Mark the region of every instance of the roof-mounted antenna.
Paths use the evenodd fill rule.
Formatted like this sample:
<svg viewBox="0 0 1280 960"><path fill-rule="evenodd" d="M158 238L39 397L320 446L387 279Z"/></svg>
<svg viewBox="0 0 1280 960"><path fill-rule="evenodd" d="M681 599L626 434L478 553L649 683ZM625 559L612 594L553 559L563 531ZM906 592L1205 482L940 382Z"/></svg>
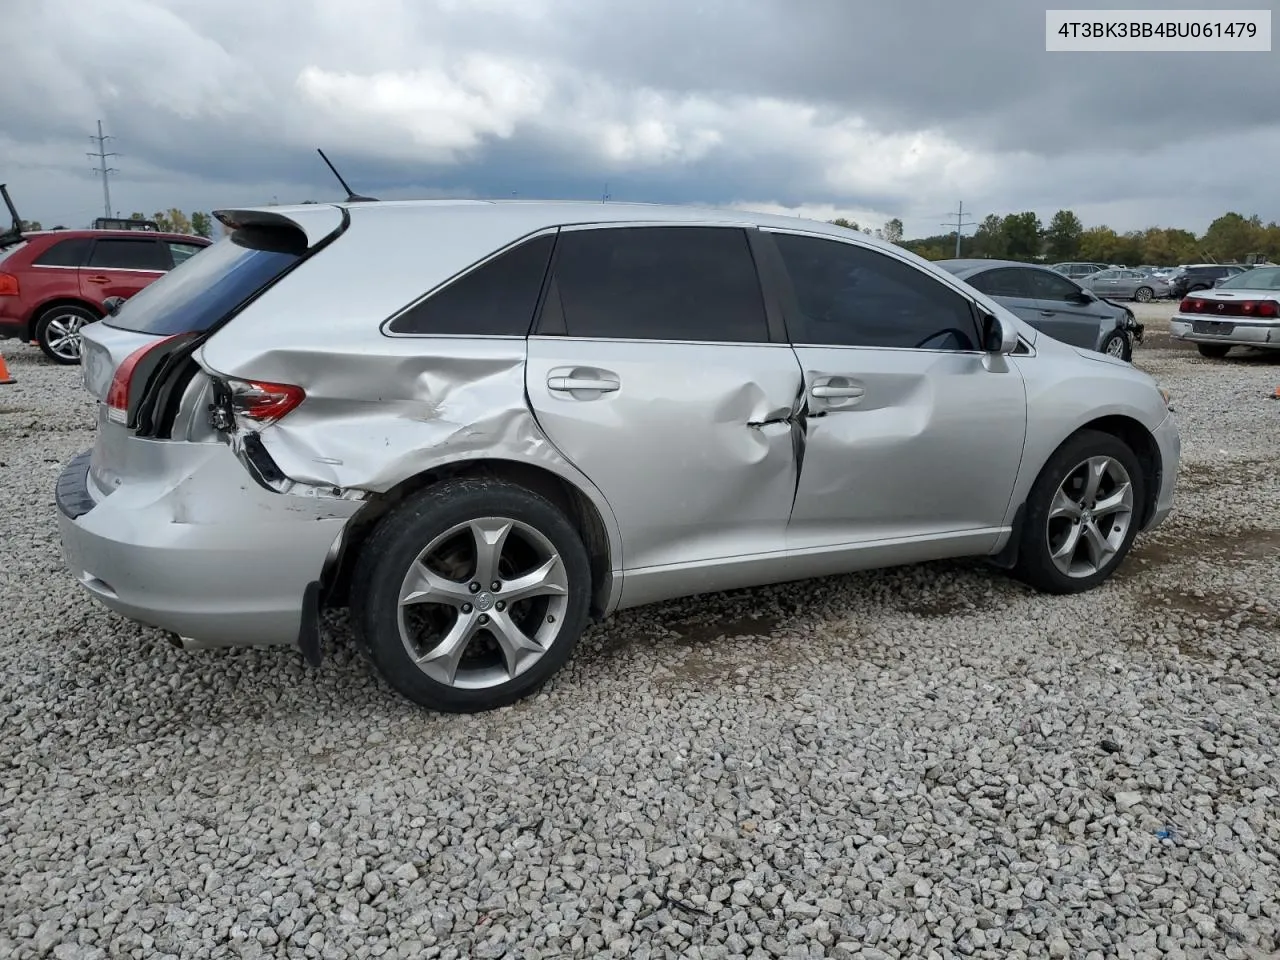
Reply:
<svg viewBox="0 0 1280 960"><path fill-rule="evenodd" d="M375 198L354 194L346 182L321 149L316 150L347 193L346 202L376 202Z"/></svg>

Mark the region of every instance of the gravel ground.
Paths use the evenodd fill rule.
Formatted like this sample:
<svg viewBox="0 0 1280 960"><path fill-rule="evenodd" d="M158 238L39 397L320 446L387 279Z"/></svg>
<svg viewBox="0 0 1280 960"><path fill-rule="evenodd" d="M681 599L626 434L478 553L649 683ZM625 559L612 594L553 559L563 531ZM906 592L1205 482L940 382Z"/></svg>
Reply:
<svg viewBox="0 0 1280 960"><path fill-rule="evenodd" d="M51 492L60 464L91 443L90 404L73 371L50 366L31 348L0 343L19 383L0 391L0 957L712 957L1265 958L1280 949L1280 747L1280 510L1278 360L1207 361L1167 340L1168 304L1139 308L1152 333L1136 359L1173 391L1186 443L1177 510L1165 527L1142 539L1121 575L1090 595L1059 600L1035 595L974 563L948 563L705 598L633 611L592 629L574 662L536 699L476 718L423 714L372 681L340 618L330 625L330 660L312 672L289 650L183 653L91 602L61 570Z"/></svg>

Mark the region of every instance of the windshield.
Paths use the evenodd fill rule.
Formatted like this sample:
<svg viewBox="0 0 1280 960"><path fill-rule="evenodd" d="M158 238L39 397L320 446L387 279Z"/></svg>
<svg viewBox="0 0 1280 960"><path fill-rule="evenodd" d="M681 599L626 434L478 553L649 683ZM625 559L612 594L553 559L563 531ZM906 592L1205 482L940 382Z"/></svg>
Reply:
<svg viewBox="0 0 1280 960"><path fill-rule="evenodd" d="M105 321L110 327L163 336L207 330L282 275L306 251L296 243L282 242L281 232L242 228L229 237L203 249L198 255L189 257L164 276L125 302L116 315L107 317Z"/></svg>
<svg viewBox="0 0 1280 960"><path fill-rule="evenodd" d="M1280 267L1276 268L1255 268L1231 277L1220 284L1217 289L1280 290Z"/></svg>

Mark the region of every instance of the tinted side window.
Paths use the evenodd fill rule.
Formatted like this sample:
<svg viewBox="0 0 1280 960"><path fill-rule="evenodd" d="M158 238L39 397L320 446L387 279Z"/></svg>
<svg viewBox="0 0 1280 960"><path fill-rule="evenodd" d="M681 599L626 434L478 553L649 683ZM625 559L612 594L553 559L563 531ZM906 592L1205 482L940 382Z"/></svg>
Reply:
<svg viewBox="0 0 1280 960"><path fill-rule="evenodd" d="M476 336L527 336L555 240L554 235L546 234L518 244L451 282L393 319L388 328L392 333Z"/></svg>
<svg viewBox="0 0 1280 960"><path fill-rule="evenodd" d="M629 227L565 232L560 239L542 332L589 338L622 338L730 342L766 342L768 335L762 296L747 237L741 228L691 227Z"/></svg>
<svg viewBox="0 0 1280 960"><path fill-rule="evenodd" d="M813 237L777 233L774 237L791 278L800 315L792 320L791 338L795 343L847 346L976 350L978 341L972 311L966 299L920 269L864 247Z"/></svg>
<svg viewBox="0 0 1280 960"><path fill-rule="evenodd" d="M204 248L204 245L185 243L174 241L167 241L175 266L183 262Z"/></svg>
<svg viewBox="0 0 1280 960"><path fill-rule="evenodd" d="M67 266L78 267L83 265L93 242L92 238L73 238L60 241L54 244L33 260L33 265L48 266Z"/></svg>
<svg viewBox="0 0 1280 960"><path fill-rule="evenodd" d="M126 269L160 271L166 271L172 268L172 261L166 246L154 240L112 239L97 239L88 266L106 269Z"/></svg>
<svg viewBox="0 0 1280 960"><path fill-rule="evenodd" d="M1076 299L1079 293L1079 286L1049 271L1039 270L1028 271L1033 289L1033 298L1038 299L1065 302Z"/></svg>
<svg viewBox="0 0 1280 960"><path fill-rule="evenodd" d="M1030 285L1025 276L1025 271L1014 268L1005 268L984 272L968 280L970 285L987 295L995 297L1028 298L1033 296Z"/></svg>

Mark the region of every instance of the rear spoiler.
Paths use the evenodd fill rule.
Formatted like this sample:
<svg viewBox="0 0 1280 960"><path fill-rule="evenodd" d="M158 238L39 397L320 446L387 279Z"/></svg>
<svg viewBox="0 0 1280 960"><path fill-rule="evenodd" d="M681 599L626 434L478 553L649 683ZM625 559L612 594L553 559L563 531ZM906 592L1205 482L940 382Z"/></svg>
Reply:
<svg viewBox="0 0 1280 960"><path fill-rule="evenodd" d="M11 246L22 241L24 237L22 230L22 222L9 195L6 184L0 184L0 195L3 199L11 218L12 224L9 229L0 234L0 248Z"/></svg>
<svg viewBox="0 0 1280 960"><path fill-rule="evenodd" d="M331 204L300 204L291 206L277 206L266 208L226 209L213 211L213 216L229 230L252 229L259 231L273 231L285 235L292 234L304 240L303 250L311 248L344 227L347 219L345 212L342 208Z"/></svg>

